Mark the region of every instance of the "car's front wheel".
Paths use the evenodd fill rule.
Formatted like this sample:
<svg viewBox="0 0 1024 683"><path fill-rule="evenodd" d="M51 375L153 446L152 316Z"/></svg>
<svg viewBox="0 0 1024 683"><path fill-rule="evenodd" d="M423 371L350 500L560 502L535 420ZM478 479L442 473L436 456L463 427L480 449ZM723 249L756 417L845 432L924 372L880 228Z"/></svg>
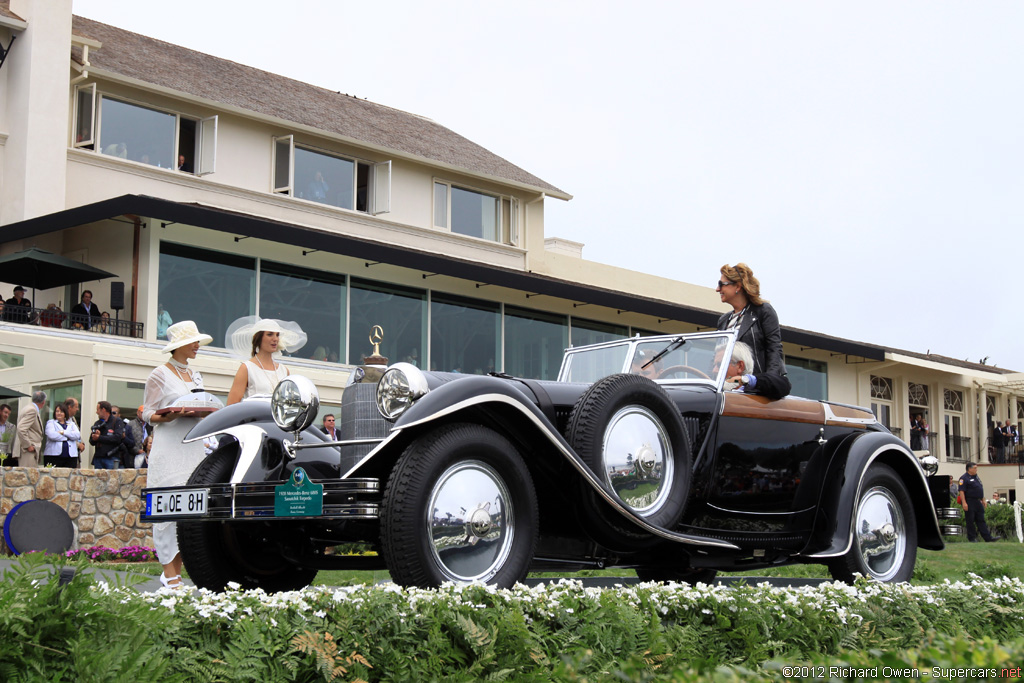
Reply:
<svg viewBox="0 0 1024 683"><path fill-rule="evenodd" d="M274 530L265 522L208 522L178 522L177 527L178 541L184 564L191 579L197 587L220 591L230 582L237 582L243 589L260 588L268 592L295 590L311 585L318 570L295 565L283 558ZM230 445L212 453L194 470L187 485L200 487L224 483L229 480L235 461L235 449Z"/></svg>
<svg viewBox="0 0 1024 683"><path fill-rule="evenodd" d="M446 425L417 439L404 452L390 476L383 497L381 513L381 545L392 580L404 586L435 587L446 581L463 582L478 581L507 588L524 578L532 560L538 533L537 499L530 473L515 447L501 435L488 428L472 424Z"/></svg>
<svg viewBox="0 0 1024 683"><path fill-rule="evenodd" d="M853 539L849 551L829 564L830 572L834 579L852 583L857 572L876 581L891 582L910 581L916 560L917 538L916 520L908 491L896 472L886 465L878 463L870 466L861 484L859 496L854 509Z"/></svg>

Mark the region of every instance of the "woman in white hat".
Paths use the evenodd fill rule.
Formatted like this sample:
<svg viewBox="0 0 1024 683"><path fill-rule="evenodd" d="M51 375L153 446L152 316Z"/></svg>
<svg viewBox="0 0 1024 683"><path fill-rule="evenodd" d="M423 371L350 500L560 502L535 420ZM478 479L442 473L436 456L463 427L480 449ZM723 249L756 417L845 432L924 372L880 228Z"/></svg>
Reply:
<svg viewBox="0 0 1024 683"><path fill-rule="evenodd" d="M147 485L153 487L185 485L192 472L205 456L204 442L182 443L183 438L199 420L194 411L179 409L157 415L156 411L172 406L176 400L203 388L202 375L189 366L189 360L196 357L199 347L210 343L213 337L200 333L194 321L184 321L171 325L167 330L168 343L162 351L172 353L169 360L152 371L146 382L143 415L143 421L154 425L153 444L150 452ZM173 521L153 524L154 545L163 570L160 580L163 586L174 588L182 587L181 575L182 561L177 542L176 525Z"/></svg>
<svg viewBox="0 0 1024 683"><path fill-rule="evenodd" d="M236 355L245 359L237 371L226 404L231 405L251 396L272 394L278 383L289 374L288 369L277 361L282 352L294 353L306 343L307 336L296 323L273 319L263 319L256 316L246 316L237 320L229 326L226 336Z"/></svg>

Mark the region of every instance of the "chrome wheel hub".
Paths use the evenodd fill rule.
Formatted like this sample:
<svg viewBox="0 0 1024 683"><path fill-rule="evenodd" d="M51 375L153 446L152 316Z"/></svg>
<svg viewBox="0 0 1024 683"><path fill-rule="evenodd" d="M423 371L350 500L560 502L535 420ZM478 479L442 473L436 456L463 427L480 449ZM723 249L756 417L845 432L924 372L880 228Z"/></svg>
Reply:
<svg viewBox="0 0 1024 683"><path fill-rule="evenodd" d="M873 487L864 493L858 506L855 526L857 549L870 577L880 581L886 581L896 575L902 566L906 551L906 541L905 522L901 508L893 493L889 489L882 487Z"/></svg>
<svg viewBox="0 0 1024 683"><path fill-rule="evenodd" d="M664 505L674 472L671 444L665 427L653 412L643 406L631 405L623 408L613 415L604 433L603 450L603 478L617 496L640 515L649 515L656 512Z"/></svg>
<svg viewBox="0 0 1024 683"><path fill-rule="evenodd" d="M475 580L487 581L500 570L509 555L515 534L513 519L513 503L503 479L490 465L476 460L461 462L451 466L439 477L430 494L426 516L427 536L431 552L438 566L449 580L462 582Z"/></svg>

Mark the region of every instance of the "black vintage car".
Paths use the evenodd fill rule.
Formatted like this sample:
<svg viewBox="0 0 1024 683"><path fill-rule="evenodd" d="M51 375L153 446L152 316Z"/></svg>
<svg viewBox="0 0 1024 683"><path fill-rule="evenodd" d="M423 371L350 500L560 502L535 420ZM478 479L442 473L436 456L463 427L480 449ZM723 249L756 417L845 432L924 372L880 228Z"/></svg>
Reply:
<svg viewBox="0 0 1024 683"><path fill-rule="evenodd" d="M198 586L221 590L229 581L273 591L306 586L320 568L386 568L398 584L428 587L448 581L477 581L509 587L531 571L631 566L646 580L710 580L718 570L733 571L797 563L827 563L834 578L850 581L857 572L880 581L905 581L911 577L918 547L940 550L944 546L928 487L926 466L864 408L794 397L773 401L726 386L726 370L736 337L731 331L627 339L566 350L558 381L538 381L507 376L425 372L406 362L383 369L357 368L343 394L340 441L329 441L313 424L319 404L315 386L297 375L281 381L272 398L251 399L213 413L192 430L187 441L220 435L222 444L195 470L186 486L146 490L146 521L178 521L179 544L188 573ZM336 555L332 548L354 541L372 545L377 554Z"/></svg>

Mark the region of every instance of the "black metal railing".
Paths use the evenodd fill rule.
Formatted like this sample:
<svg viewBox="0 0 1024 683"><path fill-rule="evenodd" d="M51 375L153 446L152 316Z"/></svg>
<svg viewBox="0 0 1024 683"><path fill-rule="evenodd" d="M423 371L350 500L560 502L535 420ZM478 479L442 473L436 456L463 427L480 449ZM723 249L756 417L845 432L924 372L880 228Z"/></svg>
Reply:
<svg viewBox="0 0 1024 683"><path fill-rule="evenodd" d="M1023 457L1024 459L1024 443L1005 443L1002 436L989 436L985 441L987 447L989 458L989 462L995 464L1016 464L1020 465ZM1024 476L1024 470L1022 470L1022 476Z"/></svg>
<svg viewBox="0 0 1024 683"><path fill-rule="evenodd" d="M144 324L139 322L64 312L57 307L34 308L5 304L2 310L2 320L5 322L60 329L80 330L95 333L123 337L142 338Z"/></svg>
<svg viewBox="0 0 1024 683"><path fill-rule="evenodd" d="M946 435L945 439L946 459L949 462L966 462L971 456L970 444L971 440L970 437L950 435Z"/></svg>

